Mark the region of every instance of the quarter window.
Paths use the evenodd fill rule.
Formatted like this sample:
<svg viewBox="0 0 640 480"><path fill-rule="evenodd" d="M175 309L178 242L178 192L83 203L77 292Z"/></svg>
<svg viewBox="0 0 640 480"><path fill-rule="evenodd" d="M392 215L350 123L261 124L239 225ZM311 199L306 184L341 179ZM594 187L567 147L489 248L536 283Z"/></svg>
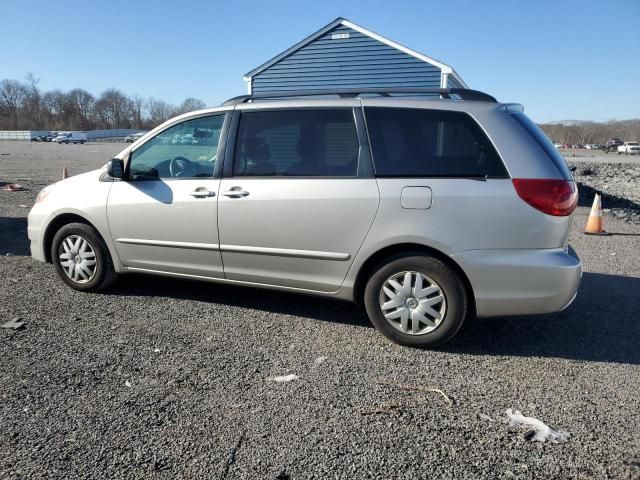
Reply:
<svg viewBox="0 0 640 480"><path fill-rule="evenodd" d="M163 131L145 143L132 153L129 169L129 177L133 180L149 180L167 178L187 178L212 177L216 167L218 145L225 115L216 115L188 120L173 126Z"/></svg>
<svg viewBox="0 0 640 480"><path fill-rule="evenodd" d="M359 153L359 147L352 110L283 110L270 111L243 112L240 119L239 132L236 146L233 173L237 176L333 176L345 177L356 176Z"/></svg>
<svg viewBox="0 0 640 480"><path fill-rule="evenodd" d="M496 151L486 136L471 117L462 112L416 109L370 107L365 109L366 120L370 138L376 176L427 177L473 177L477 176L506 177L507 173Z"/></svg>

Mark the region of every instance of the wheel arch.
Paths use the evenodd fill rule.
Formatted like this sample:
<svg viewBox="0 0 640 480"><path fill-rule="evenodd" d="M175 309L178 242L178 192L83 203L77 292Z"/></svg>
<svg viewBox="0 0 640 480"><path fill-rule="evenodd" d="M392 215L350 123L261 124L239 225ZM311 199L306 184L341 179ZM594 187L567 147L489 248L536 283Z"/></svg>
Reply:
<svg viewBox="0 0 640 480"><path fill-rule="evenodd" d="M65 225L72 223L80 223L85 224L93 228L107 246L107 244L104 237L96 227L87 218L75 213L61 213L52 219L48 224L45 230L45 233L43 237L43 247L46 261L52 264L51 252L51 248L53 240L57 231Z"/></svg>
<svg viewBox="0 0 640 480"><path fill-rule="evenodd" d="M469 306L472 311L471 313L475 316L476 307L475 295L470 281L467 275L460 265L448 255L434 248L422 244L412 243L399 243L383 247L369 256L359 269L354 285L353 294L354 299L357 303L361 303L363 298L365 288L367 281L378 265L385 260L398 255L406 255L415 253L430 256L438 259L454 270L462 280L464 284Z"/></svg>

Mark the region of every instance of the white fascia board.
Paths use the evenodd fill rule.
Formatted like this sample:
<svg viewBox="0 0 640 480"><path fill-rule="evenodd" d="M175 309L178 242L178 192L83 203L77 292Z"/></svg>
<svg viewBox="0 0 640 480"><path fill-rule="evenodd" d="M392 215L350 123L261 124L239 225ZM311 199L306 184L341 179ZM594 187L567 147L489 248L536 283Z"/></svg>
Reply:
<svg viewBox="0 0 640 480"><path fill-rule="evenodd" d="M397 49L407 54L438 67L443 73L450 73L454 70L451 67L432 58L408 48L395 42L366 29L347 20L342 20L341 23L345 26L350 28L379 41L387 45Z"/></svg>

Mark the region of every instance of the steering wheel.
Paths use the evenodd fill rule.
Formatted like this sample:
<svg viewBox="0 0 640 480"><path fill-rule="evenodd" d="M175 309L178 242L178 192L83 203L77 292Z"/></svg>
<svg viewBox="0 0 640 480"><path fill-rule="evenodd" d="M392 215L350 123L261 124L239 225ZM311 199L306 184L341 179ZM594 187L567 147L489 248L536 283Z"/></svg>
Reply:
<svg viewBox="0 0 640 480"><path fill-rule="evenodd" d="M193 176L195 173L195 167L191 161L186 158L181 156L177 156L172 159L169 164L169 169L171 177Z"/></svg>

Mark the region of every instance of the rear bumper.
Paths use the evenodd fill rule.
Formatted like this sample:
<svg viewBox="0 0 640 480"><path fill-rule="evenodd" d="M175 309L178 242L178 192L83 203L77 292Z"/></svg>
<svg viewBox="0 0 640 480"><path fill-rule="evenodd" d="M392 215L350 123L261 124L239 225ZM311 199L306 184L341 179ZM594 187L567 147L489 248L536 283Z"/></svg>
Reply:
<svg viewBox="0 0 640 480"><path fill-rule="evenodd" d="M526 250L478 250L462 252L452 256L467 274L474 292L478 317L542 314L560 311L568 307L576 297L582 274L581 263L574 251L570 250L558 249Z"/></svg>

